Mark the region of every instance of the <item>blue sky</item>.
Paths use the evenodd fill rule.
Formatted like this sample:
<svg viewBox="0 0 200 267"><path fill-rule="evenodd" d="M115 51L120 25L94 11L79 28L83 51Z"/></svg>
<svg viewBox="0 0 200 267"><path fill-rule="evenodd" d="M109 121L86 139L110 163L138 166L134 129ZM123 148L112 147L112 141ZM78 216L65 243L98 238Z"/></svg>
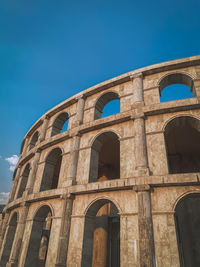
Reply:
<svg viewBox="0 0 200 267"><path fill-rule="evenodd" d="M1 115L0 162L0 192L9 192L12 181L12 173L9 169L9 162L4 159L19 154L20 146L23 137L32 124L44 113L57 104L76 93L105 80L135 69L152 64L161 62L200 54L200 37L199 33L200 25L200 0L157 1L99 0L88 1L46 0L1 0L0 7L0 108Z"/></svg>

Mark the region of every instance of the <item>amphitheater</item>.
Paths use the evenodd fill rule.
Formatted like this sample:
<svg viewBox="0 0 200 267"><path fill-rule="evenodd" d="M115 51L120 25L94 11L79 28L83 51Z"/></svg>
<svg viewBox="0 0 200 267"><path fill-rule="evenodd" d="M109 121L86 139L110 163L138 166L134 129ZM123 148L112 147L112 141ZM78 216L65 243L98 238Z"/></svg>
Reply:
<svg viewBox="0 0 200 267"><path fill-rule="evenodd" d="M1 247L0 254L0 267L7 267L115 267L179 267L200 267L200 119L200 56L186 58L162 63L135 70L101 83L83 91L59 104L43 115L31 128L24 137L21 148L20 158L13 175L13 182L8 202L1 215L0 225L1 229L0 236ZM190 98L165 102L160 101L161 93L173 84L182 84L188 86L193 96ZM120 112L106 117L102 117L103 108L110 102L118 99L120 103ZM68 120L68 130L61 130Z"/></svg>

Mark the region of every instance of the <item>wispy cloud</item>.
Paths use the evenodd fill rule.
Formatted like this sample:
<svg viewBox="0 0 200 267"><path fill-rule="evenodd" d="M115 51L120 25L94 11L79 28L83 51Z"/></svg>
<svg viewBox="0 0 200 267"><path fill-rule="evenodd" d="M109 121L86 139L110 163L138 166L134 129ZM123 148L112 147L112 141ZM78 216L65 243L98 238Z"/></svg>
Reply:
<svg viewBox="0 0 200 267"><path fill-rule="evenodd" d="M15 171L14 170L19 158L17 155L12 155L11 157L5 158L6 162L7 160L10 166L9 167L10 172L11 171Z"/></svg>
<svg viewBox="0 0 200 267"><path fill-rule="evenodd" d="M0 204L4 205L5 204L7 203L8 197L9 196L9 192L0 192Z"/></svg>

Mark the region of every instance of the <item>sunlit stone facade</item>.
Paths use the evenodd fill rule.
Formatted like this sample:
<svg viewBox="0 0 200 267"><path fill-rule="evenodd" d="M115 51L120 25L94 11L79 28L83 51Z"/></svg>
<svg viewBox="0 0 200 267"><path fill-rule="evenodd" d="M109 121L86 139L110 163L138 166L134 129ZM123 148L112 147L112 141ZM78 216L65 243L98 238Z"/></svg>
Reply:
<svg viewBox="0 0 200 267"><path fill-rule="evenodd" d="M200 266L200 188L199 184L200 178L200 56L191 57L158 64L135 70L99 84L83 91L51 109L35 123L27 133L22 143L20 158L15 170L8 203L4 209L0 222L0 267L34 267L38 266L55 267L134 267L155 266L159 267ZM167 90L167 86L175 83L186 84L194 94L192 98L160 103L161 90ZM120 99L120 113L102 118L101 114L105 105L115 99ZM62 132L63 125L68 119L68 129Z"/></svg>

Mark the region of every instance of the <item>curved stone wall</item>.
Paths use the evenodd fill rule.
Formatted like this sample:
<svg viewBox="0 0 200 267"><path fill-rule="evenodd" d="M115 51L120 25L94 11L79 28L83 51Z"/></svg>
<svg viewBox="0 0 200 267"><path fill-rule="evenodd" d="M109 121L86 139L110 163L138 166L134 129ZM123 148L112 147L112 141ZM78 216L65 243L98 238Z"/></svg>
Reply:
<svg viewBox="0 0 200 267"><path fill-rule="evenodd" d="M200 130L200 56L196 56L154 65L133 71L99 84L83 91L51 109L36 122L27 133L22 143L20 158L13 176L13 183L8 202L4 210L1 226L1 237L0 266L66 266L71 267L114 266L180 266L181 262L174 217L175 207L178 201L187 195L200 192L199 182L200 174L198 134ZM119 225L120 241L116 241L116 245L109 243L115 253L119 253L119 257L110 256L100 247L91 242L90 228L94 227L94 217L105 213L105 207L107 207L106 216L115 218ZM160 103L160 93L167 85L179 83L189 86L194 98ZM120 99L120 113L102 118L101 114L105 104L115 99ZM48 243L45 254L41 251L42 241ZM101 251L98 264L94 257L94 251ZM68 131L60 132L66 120L68 120ZM12 237L12 242L7 242ZM184 147L188 141L188 146Z"/></svg>

